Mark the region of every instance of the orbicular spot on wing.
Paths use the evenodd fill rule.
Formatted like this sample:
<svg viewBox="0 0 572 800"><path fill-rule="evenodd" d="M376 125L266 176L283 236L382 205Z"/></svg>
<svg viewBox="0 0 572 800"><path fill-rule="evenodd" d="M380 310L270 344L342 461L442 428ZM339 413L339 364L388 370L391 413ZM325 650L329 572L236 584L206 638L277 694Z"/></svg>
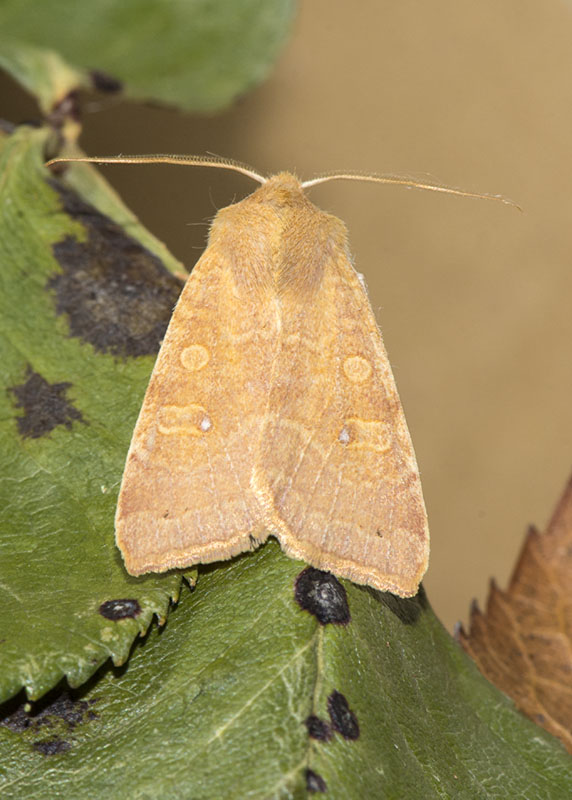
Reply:
<svg viewBox="0 0 572 800"><path fill-rule="evenodd" d="M197 404L190 404L185 406L165 405L159 409L157 417L157 426L159 433L169 436L175 435L180 436L202 436L209 432L213 427L213 422L205 408Z"/></svg>
<svg viewBox="0 0 572 800"><path fill-rule="evenodd" d="M180 360L183 367L190 372L197 372L204 368L208 363L210 356L208 349L199 344L192 344L183 349L180 356Z"/></svg>
<svg viewBox="0 0 572 800"><path fill-rule="evenodd" d="M343 370L346 377L350 382L355 384L364 382L372 375L372 367L370 361L363 357L358 355L346 357L343 363Z"/></svg>
<svg viewBox="0 0 572 800"><path fill-rule="evenodd" d="M338 441L344 446L348 447L363 448L378 452L384 452L390 449L391 441L384 422L372 420L364 420L357 418L348 418L344 423L338 435Z"/></svg>

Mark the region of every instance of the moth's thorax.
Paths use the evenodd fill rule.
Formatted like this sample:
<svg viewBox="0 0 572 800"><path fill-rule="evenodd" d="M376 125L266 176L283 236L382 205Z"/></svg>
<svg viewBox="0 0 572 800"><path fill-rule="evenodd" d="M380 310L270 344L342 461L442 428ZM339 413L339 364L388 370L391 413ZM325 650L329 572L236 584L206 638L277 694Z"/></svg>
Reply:
<svg viewBox="0 0 572 800"><path fill-rule="evenodd" d="M219 211L212 225L209 244L231 255L236 284L256 289L266 288L281 292L291 290L309 295L320 282L325 262L348 257L347 231L344 224L335 217L322 211L308 199L299 180L289 173L281 173L270 178L261 187L241 201Z"/></svg>

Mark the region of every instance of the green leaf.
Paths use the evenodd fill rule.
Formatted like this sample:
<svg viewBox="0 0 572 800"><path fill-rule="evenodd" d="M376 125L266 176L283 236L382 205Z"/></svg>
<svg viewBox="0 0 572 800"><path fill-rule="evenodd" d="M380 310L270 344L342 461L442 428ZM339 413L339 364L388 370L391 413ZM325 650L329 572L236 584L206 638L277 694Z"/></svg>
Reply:
<svg viewBox="0 0 572 800"><path fill-rule="evenodd" d="M222 108L263 79L274 61L289 31L295 8L294 0L189 0L183 2L165 2L161 0L93 0L79 8L75 0L52 0L45 4L33 0L4 0L0 5L0 63L35 94L42 96L44 109L49 108L63 96L57 91L52 99L46 96L43 68L51 70L53 54L34 53L34 48L55 50L73 66L60 65L63 74L79 69L77 86L88 82L87 70L104 71L123 81L127 97L146 100L154 99L197 111L212 111ZM59 85L57 68L50 79L51 84ZM12 45L14 39L24 43L22 50Z"/></svg>
<svg viewBox="0 0 572 800"><path fill-rule="evenodd" d="M178 596L180 575L149 576L135 580L126 573L114 541L114 513L118 488L132 431L158 347L181 284L137 239L141 232L129 214L91 169L75 170L76 180L111 216L128 222L132 237L54 179L42 165L48 131L24 127L0 140L0 601L2 609L0 640L0 700L13 695L24 685L30 697L39 697L66 675L71 685L82 684L110 655L117 665L125 661L136 636L146 631L154 615L166 617L170 597ZM123 608L132 613L122 620L109 619L109 607L101 605L112 600L136 600ZM163 246L144 233L141 238L158 253L164 253Z"/></svg>
<svg viewBox="0 0 572 800"><path fill-rule="evenodd" d="M437 621L422 594L408 601L344 582L351 618L347 624L321 624L295 601L294 582L303 565L286 558L272 540L258 551L204 570L192 595L186 593L163 632L152 630L144 643L138 644L126 670L105 670L75 705L82 722L70 725L70 699L47 708L40 717L27 717L21 708L0 726L4 773L3 798L86 797L173 798L306 798L306 781L326 783L326 797L342 800L354 798L522 798L541 800L572 797L572 762L560 744L515 711L510 701L489 684ZM315 584L317 571L311 574L309 593L331 608L332 596L344 591L338 583ZM309 737L306 722L311 714L329 726L329 741ZM333 695L339 726L348 738L333 729L327 702Z"/></svg>
<svg viewBox="0 0 572 800"><path fill-rule="evenodd" d="M43 113L47 115L71 92L82 86L88 86L89 82L84 72L70 66L56 53L51 50L43 49L28 45L24 43L0 42L0 66L4 69L31 94L35 96Z"/></svg>
<svg viewBox="0 0 572 800"><path fill-rule="evenodd" d="M0 632L0 697L9 698L23 685L36 698L66 675L73 686L91 678L87 686L63 696L54 691L28 713L17 697L0 710L0 797L9 799L51 797L208 798L300 798L325 787L329 798L493 798L562 799L572 797L572 761L561 744L518 713L510 701L486 681L434 617L423 594L407 601L311 571L299 578L303 565L284 556L275 541L225 564L203 568L196 590L185 595L163 631L152 626L122 669L101 664L109 657L124 662L137 635L148 629L153 613L165 617L170 596L176 596L180 578L170 575L131 579L124 571L113 538L113 515L124 458L158 343L179 286L151 253L166 255L163 246L144 232L91 168L83 164L69 170L62 186L41 165L50 132L24 127L0 141L0 364L0 592L3 614ZM328 611L336 622L320 625L315 607ZM128 227L132 238L82 199ZM142 612L116 621L113 612L136 610L136 600ZM344 612L342 584L346 591L350 617ZM172 271L181 266L164 256Z"/></svg>

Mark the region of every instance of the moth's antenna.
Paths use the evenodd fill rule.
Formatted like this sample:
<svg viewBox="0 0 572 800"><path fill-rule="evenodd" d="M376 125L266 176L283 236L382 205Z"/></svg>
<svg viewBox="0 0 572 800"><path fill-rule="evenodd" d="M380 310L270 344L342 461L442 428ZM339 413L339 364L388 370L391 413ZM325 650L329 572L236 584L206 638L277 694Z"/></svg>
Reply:
<svg viewBox="0 0 572 800"><path fill-rule="evenodd" d="M312 187L325 182L336 180L353 180L398 185L472 198L494 200L510 205L522 211L521 207L513 201L501 195L494 195L471 192L434 183L420 181L401 176L355 173L350 172L346 173L328 173L302 183L304 189Z"/></svg>
<svg viewBox="0 0 572 800"><path fill-rule="evenodd" d="M267 180L247 165L231 159L215 156L164 154L152 154L150 155L127 155L96 157L58 157L46 162L46 166L61 163L79 162L84 163L109 164L117 163L124 164L169 164L202 166L226 169L240 173L262 184Z"/></svg>

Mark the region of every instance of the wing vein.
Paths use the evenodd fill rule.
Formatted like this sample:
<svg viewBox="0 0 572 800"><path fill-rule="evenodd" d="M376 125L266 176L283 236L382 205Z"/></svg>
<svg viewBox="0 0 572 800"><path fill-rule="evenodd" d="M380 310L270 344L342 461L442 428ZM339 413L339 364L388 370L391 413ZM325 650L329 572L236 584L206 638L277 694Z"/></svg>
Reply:
<svg viewBox="0 0 572 800"><path fill-rule="evenodd" d="M216 506L220 521L221 531L225 530L225 520L220 502L220 498L216 489L214 477L214 472L211 458L208 445L206 445L205 449L207 460L210 481L213 495L214 495Z"/></svg>
<svg viewBox="0 0 572 800"><path fill-rule="evenodd" d="M245 516L247 520L251 517L251 515L244 497L244 491L240 481L239 477L226 444L223 440L223 450L225 458L229 465L231 471L239 490L240 500L245 512ZM252 528L252 524L250 524L248 529Z"/></svg>

